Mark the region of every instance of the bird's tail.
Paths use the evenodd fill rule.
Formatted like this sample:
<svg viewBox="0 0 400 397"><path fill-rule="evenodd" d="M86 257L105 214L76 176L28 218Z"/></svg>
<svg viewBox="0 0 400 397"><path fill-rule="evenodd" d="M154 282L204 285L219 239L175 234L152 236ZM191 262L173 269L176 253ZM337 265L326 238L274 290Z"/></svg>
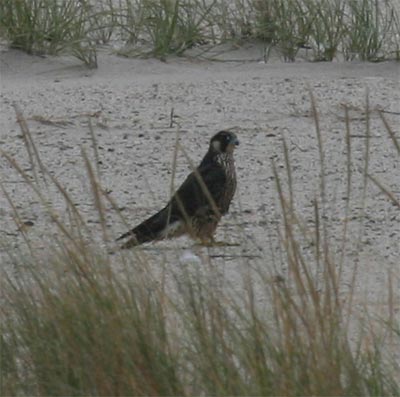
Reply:
<svg viewBox="0 0 400 397"><path fill-rule="evenodd" d="M130 237L130 239L124 243L121 247L123 249L128 249L144 243L156 240L163 239L165 231L167 227L169 214L168 206L163 209L140 224L124 234L117 238L117 241Z"/></svg>

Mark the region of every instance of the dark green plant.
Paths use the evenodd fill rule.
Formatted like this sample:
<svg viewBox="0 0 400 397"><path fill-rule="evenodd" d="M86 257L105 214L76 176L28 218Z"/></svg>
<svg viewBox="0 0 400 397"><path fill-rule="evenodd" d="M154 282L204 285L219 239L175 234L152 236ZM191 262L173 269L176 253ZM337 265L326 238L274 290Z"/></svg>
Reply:
<svg viewBox="0 0 400 397"><path fill-rule="evenodd" d="M314 53L314 60L319 61L331 61L336 56L343 37L345 33L345 14L346 0L304 0L304 4L309 14L313 15L313 19L310 31L310 41L309 41Z"/></svg>
<svg viewBox="0 0 400 397"><path fill-rule="evenodd" d="M206 40L205 26L208 26L207 18L213 7L213 3L207 5L197 1L189 0L179 0L175 1L169 0L135 0L125 0L124 6L119 17L119 26L126 38L127 48L123 49L119 52L124 55L154 56L163 59L170 54L181 55L187 49Z"/></svg>
<svg viewBox="0 0 400 397"><path fill-rule="evenodd" d="M349 19L344 47L345 56L347 60L358 59L368 61L376 61L385 59L387 52L390 52L390 46L395 43L390 43L393 34L395 36L396 13L395 9L388 1L380 2L376 0L348 0L349 14Z"/></svg>
<svg viewBox="0 0 400 397"><path fill-rule="evenodd" d="M254 5L257 12L257 17L258 37L276 47L282 54L285 61L294 61L300 47L304 46L308 41L313 18L313 14L309 13L299 0L275 0L269 1L265 0L255 2Z"/></svg>
<svg viewBox="0 0 400 397"><path fill-rule="evenodd" d="M77 54L89 67L96 67L95 48L90 37L91 23L91 8L86 1L68 0L1 0L0 5L0 31L9 42L11 47L17 48L31 54L47 54L56 55L61 53L70 52Z"/></svg>

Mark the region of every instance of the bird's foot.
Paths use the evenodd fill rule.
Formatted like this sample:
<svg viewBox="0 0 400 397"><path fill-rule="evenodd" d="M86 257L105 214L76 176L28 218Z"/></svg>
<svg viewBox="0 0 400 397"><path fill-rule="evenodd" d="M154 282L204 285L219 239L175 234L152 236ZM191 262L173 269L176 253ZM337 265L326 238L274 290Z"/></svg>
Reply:
<svg viewBox="0 0 400 397"><path fill-rule="evenodd" d="M224 241L208 240L206 241L202 241L198 243L198 245L206 247L229 247L238 246L241 244L237 243L233 243Z"/></svg>
<svg viewBox="0 0 400 397"><path fill-rule="evenodd" d="M239 243L223 241L214 241L213 244L213 246L226 247L231 247L240 246L240 244Z"/></svg>

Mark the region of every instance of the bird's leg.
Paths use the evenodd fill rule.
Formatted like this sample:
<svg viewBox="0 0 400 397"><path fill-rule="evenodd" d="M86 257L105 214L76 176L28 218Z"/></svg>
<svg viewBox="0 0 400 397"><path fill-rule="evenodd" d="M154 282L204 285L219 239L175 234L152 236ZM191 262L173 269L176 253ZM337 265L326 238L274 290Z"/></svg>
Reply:
<svg viewBox="0 0 400 397"><path fill-rule="evenodd" d="M215 247L234 246L238 246L241 244L235 243L231 243L223 241L219 241L215 240L213 236L211 236L206 240L207 239L202 239L199 244L199 245L209 247Z"/></svg>
<svg viewBox="0 0 400 397"><path fill-rule="evenodd" d="M223 241L214 241L212 245L212 246L227 247L232 247L241 245L239 243L235 243Z"/></svg>

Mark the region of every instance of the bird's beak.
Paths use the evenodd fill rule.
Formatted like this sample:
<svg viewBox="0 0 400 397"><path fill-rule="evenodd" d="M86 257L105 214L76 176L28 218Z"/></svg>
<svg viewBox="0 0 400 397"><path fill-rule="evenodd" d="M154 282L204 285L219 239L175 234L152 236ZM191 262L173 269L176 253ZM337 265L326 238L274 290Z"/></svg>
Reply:
<svg viewBox="0 0 400 397"><path fill-rule="evenodd" d="M238 146L240 143L238 139L236 137L232 143L233 145Z"/></svg>

